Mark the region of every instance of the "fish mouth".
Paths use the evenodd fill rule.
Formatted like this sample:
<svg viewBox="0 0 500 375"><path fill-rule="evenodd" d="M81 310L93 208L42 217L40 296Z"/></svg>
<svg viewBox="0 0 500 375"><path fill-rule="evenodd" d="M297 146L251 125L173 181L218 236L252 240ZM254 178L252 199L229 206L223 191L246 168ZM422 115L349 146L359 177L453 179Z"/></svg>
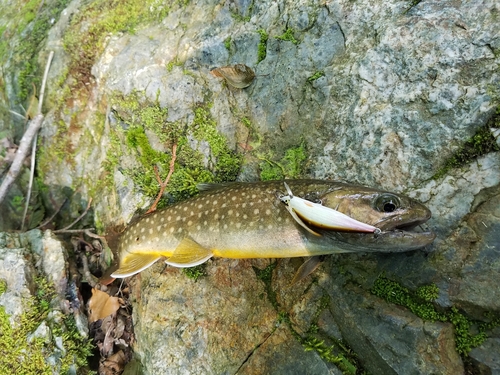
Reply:
<svg viewBox="0 0 500 375"><path fill-rule="evenodd" d="M398 218L398 220L389 220L378 223L375 226L381 229L381 235L385 234L392 236L410 238L422 244L428 244L432 243L436 236L432 231L426 222L430 219L430 213L424 217L414 219L410 218L406 219Z"/></svg>

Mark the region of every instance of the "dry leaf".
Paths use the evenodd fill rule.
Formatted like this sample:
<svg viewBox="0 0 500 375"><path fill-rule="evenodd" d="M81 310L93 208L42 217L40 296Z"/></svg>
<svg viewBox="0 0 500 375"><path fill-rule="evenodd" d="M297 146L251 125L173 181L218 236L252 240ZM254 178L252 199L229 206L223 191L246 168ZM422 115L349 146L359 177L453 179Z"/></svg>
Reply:
<svg viewBox="0 0 500 375"><path fill-rule="evenodd" d="M89 322L91 323L104 318L114 313L118 310L120 306L118 297L111 297L106 293L94 288L92 290L92 296L89 301L88 305L89 313Z"/></svg>
<svg viewBox="0 0 500 375"><path fill-rule="evenodd" d="M245 88L249 86L253 81L255 77L254 71L249 67L243 64L237 64L233 66L228 66L217 68L211 70L211 74L217 77L221 77L225 79L228 84L236 88Z"/></svg>

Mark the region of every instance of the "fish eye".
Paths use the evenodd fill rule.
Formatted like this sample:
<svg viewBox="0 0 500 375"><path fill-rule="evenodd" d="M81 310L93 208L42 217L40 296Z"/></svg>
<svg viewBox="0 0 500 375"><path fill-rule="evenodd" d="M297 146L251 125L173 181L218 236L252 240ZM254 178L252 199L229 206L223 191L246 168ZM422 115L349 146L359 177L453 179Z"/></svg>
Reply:
<svg viewBox="0 0 500 375"><path fill-rule="evenodd" d="M376 199L375 203L375 207L378 211L388 213L394 212L396 210L401 206L399 199L396 195L386 193L381 195Z"/></svg>

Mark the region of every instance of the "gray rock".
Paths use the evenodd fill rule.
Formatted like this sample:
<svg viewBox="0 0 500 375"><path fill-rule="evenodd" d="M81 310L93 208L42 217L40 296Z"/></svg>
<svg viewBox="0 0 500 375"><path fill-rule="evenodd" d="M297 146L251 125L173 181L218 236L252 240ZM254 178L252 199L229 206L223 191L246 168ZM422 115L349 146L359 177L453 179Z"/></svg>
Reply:
<svg viewBox="0 0 500 375"><path fill-rule="evenodd" d="M478 374L483 375L496 375L500 374L500 338L489 338L480 346L476 348L472 349L469 355L473 362L477 364L479 370Z"/></svg>
<svg viewBox="0 0 500 375"><path fill-rule="evenodd" d="M420 319L404 309L396 306L387 304L351 285L339 287L327 279L322 279L320 285L328 291L332 299L330 310L340 328L344 338L354 351L358 353L363 352L363 357L359 359L368 371L375 374L460 374L464 371L462 362L454 347L453 327L449 324L424 322Z"/></svg>

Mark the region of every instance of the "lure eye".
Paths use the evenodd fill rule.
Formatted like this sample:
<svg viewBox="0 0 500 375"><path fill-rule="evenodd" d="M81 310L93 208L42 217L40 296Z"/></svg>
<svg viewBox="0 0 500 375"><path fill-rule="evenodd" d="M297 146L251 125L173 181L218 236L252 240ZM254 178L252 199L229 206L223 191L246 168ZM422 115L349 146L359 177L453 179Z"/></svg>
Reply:
<svg viewBox="0 0 500 375"><path fill-rule="evenodd" d="M383 194L376 199L375 206L376 209L381 212L389 213L393 212L399 208L401 204L398 197L392 194Z"/></svg>

